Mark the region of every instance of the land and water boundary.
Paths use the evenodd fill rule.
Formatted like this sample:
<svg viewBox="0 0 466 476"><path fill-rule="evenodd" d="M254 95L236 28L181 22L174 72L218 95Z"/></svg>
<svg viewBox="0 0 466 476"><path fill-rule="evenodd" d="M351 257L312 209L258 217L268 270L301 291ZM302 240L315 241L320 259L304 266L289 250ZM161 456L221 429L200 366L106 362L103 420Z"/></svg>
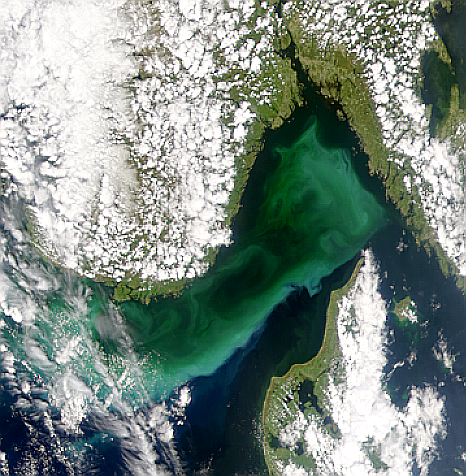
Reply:
<svg viewBox="0 0 466 476"><path fill-rule="evenodd" d="M272 378L265 400L263 411L264 451L265 459L271 475L278 476L282 475L280 463L284 461L289 461L307 468L315 468L315 464L311 457L304 452L305 441L298 442L298 449L289 448L280 444L279 439L279 431L289 423L293 422L299 409L303 410L306 418L310 412L318 412L328 431L338 437L338 429L332 419L320 405L325 398L324 390L328 381L327 373L338 358L339 347L338 340L337 322L339 310L338 303L341 298L348 293L354 284L364 260L360 259L356 264L348 281L339 289L331 291L330 298L326 314L325 333L321 348L316 356L309 362L302 364L294 364L284 376Z"/></svg>
<svg viewBox="0 0 466 476"><path fill-rule="evenodd" d="M274 76L282 78L282 84L277 87L268 104L260 104L254 97L255 92L249 84L241 85L241 72L228 73L221 79L236 82L229 95L232 101L249 100L257 117L250 126L243 152L236 159L235 185L228 204L225 226L234 226L235 218L242 205L242 196L257 155L262 150L268 133L275 130L290 119L292 112L301 107L308 107L317 101L329 108L339 121L348 123L358 138L351 146L357 157L353 161L353 165L363 181L367 181L365 175L370 174L378 178L384 189L384 198L380 197L391 211L392 218L401 221L414 235L418 243L438 260L446 276L454 276L460 289L465 290L465 279L459 275L458 268L439 243L436 232L429 223L425 215L417 185L413 182L408 191L406 184L413 173L409 166L401 167L397 162L397 154L384 145L380 121L377 115L369 81L365 72L366 65L341 44L333 44L329 41L324 49L309 34L296 16L284 12L285 1L268 0L274 7L277 20L273 35L274 52L268 62ZM142 289L138 275L130 275L115 286L115 300L138 299L145 302L160 295L178 295L193 279L172 280L165 282L153 282L151 287ZM451 76L451 59L441 40L437 40L426 53L426 58L419 73L418 86L420 94L428 104L433 101L423 92L428 86L430 90L438 88L437 83L443 83L443 76L438 77L438 71L443 71L441 67ZM446 131L460 116L456 115L455 96L448 93L449 104L441 110L434 103L431 123L438 134L445 135ZM219 249L211 248L205 256L210 265L214 263ZM432 5L433 19L444 14L439 1ZM439 59L435 61L439 68L432 66L433 56ZM361 159L360 150L366 154L365 159Z"/></svg>

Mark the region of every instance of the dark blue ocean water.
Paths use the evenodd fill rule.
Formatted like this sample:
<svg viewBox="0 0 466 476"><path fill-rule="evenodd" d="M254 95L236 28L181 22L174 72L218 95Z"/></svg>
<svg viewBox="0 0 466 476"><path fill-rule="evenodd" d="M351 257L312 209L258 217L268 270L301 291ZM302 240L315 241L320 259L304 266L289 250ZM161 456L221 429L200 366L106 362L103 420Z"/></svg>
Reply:
<svg viewBox="0 0 466 476"><path fill-rule="evenodd" d="M285 301L278 305L261 328L213 375L190 380L183 386L190 396L190 403L183 402L179 388L165 402L154 401L145 386L144 372L148 372L134 351L121 314L104 286L82 280L42 260L32 247L26 231L25 203L12 195L8 200L0 196L0 235L1 247L0 292L7 307L3 309L0 342L0 474L21 475L119 475L190 474L264 476L267 472L262 452L261 416L263 401L271 376L284 374L293 363L305 362L316 355L323 337L326 308L331 290L341 286L351 273L356 261L351 260L322 281L322 292L311 298L304 288L296 288ZM421 319L416 326L400 326L388 307L385 379L384 383L396 408L403 409L409 400L413 387L433 386L445 401L445 436L437 441L436 455L428 472L438 476L466 473L466 423L463 410L466 404L466 301L453 280L445 278L434 258L418 247L392 205L384 203L385 194L379 182L367 174L366 157L356 151L350 159L365 187L375 195L391 217L391 223L368 242L379 265L380 289L388 304L408 296L415 301ZM237 241L254 224L260 201L261 186L274 165L266 159L267 150L285 142L292 142L311 114L317 115L336 140L333 145L358 150L356 138L345 123L338 121L333 110L314 95L307 108L298 110L284 128L267 134L265 152L254 167L234 229ZM92 307L95 300L105 303L106 314L99 315L100 324L115 334L113 353L104 352L93 332ZM446 368L438 356L441 349L455 358L451 368ZM415 351L414 365L400 365ZM412 474L421 474L414 464Z"/></svg>

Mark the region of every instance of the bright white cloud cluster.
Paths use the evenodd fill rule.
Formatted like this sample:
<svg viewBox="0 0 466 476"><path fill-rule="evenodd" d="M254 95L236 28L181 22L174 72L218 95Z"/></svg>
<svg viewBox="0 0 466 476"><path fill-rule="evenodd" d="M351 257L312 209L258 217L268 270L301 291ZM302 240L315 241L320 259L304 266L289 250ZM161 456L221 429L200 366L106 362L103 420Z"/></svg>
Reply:
<svg viewBox="0 0 466 476"><path fill-rule="evenodd" d="M384 345L387 341L386 318L386 304L378 290L379 279L371 252L366 250L365 259L352 291L339 302L338 335L342 354L341 359L344 369L344 377L334 372L330 373L329 384L325 390L326 398L325 406L339 430L341 438L334 438L322 425L320 419L313 415L308 419L300 411L297 419L281 431L280 440L291 448L300 437L305 437L307 450L315 458L318 475L334 474L344 476L379 475L376 459L385 469L383 474L400 476L412 474L413 465L417 466L422 476L428 474L428 467L435 453L435 438L444 435L444 401L433 387L412 388L410 400L404 409L400 410L393 405L382 384L383 368L386 362ZM288 468L283 474L305 474L302 469Z"/></svg>
<svg viewBox="0 0 466 476"><path fill-rule="evenodd" d="M116 118L125 110L126 94L119 86L134 68L126 49L117 41L124 36L124 25L119 18L118 10L124 2L113 0L98 2L77 0L68 2L7 2L0 15L2 44L1 53L3 63L0 97L2 97L2 119L0 123L0 154L4 177L12 180L11 190L18 189L34 214L42 236L41 245L44 252L69 267L76 268L84 264L78 250L91 226L91 220L102 179L108 177L109 184L121 193L123 202L128 202L130 190L134 186L136 175L127 165L128 154L123 147L115 146L109 138Z"/></svg>
<svg viewBox="0 0 466 476"><path fill-rule="evenodd" d="M11 195L8 207L2 199L0 243L0 365L3 392L9 392L14 398L15 411L23 412L33 443L14 456L14 462L8 460L9 453L0 453L0 470L8 474L12 467L17 474L29 474L37 461L37 448L43 448L43 441L48 439L48 449L70 474L78 472L88 473L90 444L75 448L70 441L86 437L82 432L83 421L98 425L102 433L117 441L125 457L124 464L128 474L147 476L174 474L160 462L160 440L167 449L165 456L181 475L182 469L171 439L174 421L180 425L184 423L186 406L190 403L189 387L181 387L170 409L164 402L153 405L139 356L135 353L122 316L117 307L110 302L94 321L96 332L117 343L118 350L112 355L105 355L97 343L89 322L90 302L93 297L91 289L82 287L69 273L56 273L53 266L41 263L31 246L28 235L22 232L22 211L15 214L15 198ZM40 463L47 470L53 463L49 453L45 452ZM52 304L56 299L65 304L57 309ZM27 415L33 415L34 426L29 424ZM41 435L35 438L39 427ZM152 368L151 377L157 370Z"/></svg>
<svg viewBox="0 0 466 476"><path fill-rule="evenodd" d="M225 224L226 212L236 173L235 160L241 153L248 126L255 117L248 102L234 103L229 96L230 84L217 80L231 68L261 69L255 41L236 46L246 31L244 24L255 10L253 0L229 6L220 0L211 2L166 0L159 2L108 0L97 2L90 0L3 2L0 14L2 71L0 78L0 153L3 178L10 182L7 191L17 190L27 203L36 225L37 240L42 252L56 262L90 277L107 276L119 281L127 274L137 273L146 281L191 278L207 269L204 260L208 248L230 242L230 230Z"/></svg>
<svg viewBox="0 0 466 476"><path fill-rule="evenodd" d="M153 55L140 57L139 67L146 79L136 79L132 84L136 91L131 102L132 115L142 126L129 135L127 129L123 132L132 144L132 159L139 172L140 190L135 200L137 213L140 218L138 231L143 237L131 254L141 260L142 275L159 279L190 277L205 270L206 265L202 262L206 248L230 242L230 230L224 225L225 211L234 184L235 168L235 156L241 153L241 144L245 137L247 126L254 117L246 103L236 106L229 100L228 84L217 81L224 69L228 71L228 65L221 67L214 55L236 43L243 33L237 25L250 15L252 2L244 2L234 10L225 10L223 2L192 2L165 0L156 6L135 4L127 6L126 15L135 26L130 38L135 51L153 51ZM233 131L224 121L229 112L234 116ZM239 60L239 53L232 51L230 61Z"/></svg>

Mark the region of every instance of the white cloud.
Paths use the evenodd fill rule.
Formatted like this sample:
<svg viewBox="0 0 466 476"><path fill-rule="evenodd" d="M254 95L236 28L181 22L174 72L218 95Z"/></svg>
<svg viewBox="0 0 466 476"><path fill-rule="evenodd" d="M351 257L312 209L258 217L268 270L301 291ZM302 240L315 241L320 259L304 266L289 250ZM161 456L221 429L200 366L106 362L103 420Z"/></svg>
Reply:
<svg viewBox="0 0 466 476"><path fill-rule="evenodd" d="M428 467L435 452L435 437L444 435L444 401L433 387L422 389L412 387L410 400L405 408L401 410L394 406L381 384L383 367L385 363L384 345L387 340L386 319L386 303L378 290L379 277L370 251L366 251L365 260L352 290L339 302L338 332L345 374L343 381L336 381L336 375L332 375L326 393L328 400L325 404L341 433L341 438L335 439L323 428L319 419L314 416L303 425L303 413L280 435L282 439L292 440L304 435L308 449L315 459L319 475L337 474L343 476L355 475L359 476L379 474L367 456L373 450L388 467L384 473L388 476L408 476L412 474L413 463L417 465L422 476L428 474Z"/></svg>

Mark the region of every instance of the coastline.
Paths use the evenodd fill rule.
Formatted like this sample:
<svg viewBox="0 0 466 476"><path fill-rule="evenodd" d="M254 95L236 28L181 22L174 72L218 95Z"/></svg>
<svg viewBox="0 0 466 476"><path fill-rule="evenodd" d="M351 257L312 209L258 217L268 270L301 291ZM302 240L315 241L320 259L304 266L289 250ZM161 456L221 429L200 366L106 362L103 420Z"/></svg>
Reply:
<svg viewBox="0 0 466 476"><path fill-rule="evenodd" d="M305 83L310 83L342 121L347 121L359 138L360 147L369 156L368 171L382 181L386 190L385 199L398 209L406 226L416 235L419 244L439 260L446 276L457 275L458 285L464 292L465 282L461 275L466 252L461 242L464 203L455 165L463 147L449 138L462 117L458 87L452 88L450 112L445 112L424 93L429 68L420 69L425 54L437 55L446 72L451 67L449 53L429 26L431 10L441 17L444 11L435 3L422 2L410 13L405 2L364 4L354 8L345 1L337 7L329 0L304 4L271 0L267 4L231 2L225 9L216 4L211 13L182 5L177 9L168 1L167 12L173 10L175 24L164 13L145 3L127 4L119 20L129 28L118 54L126 53L129 75L106 88L114 94L119 87L126 91L104 124L113 137L112 149L127 171L115 173L111 160L101 171L98 183L85 182L87 192L95 197L66 216L67 191L51 199L61 214L47 207L46 192L34 184L32 203L28 203L31 230L37 250L50 261L84 277L112 285L116 302L135 298L145 303L158 296L176 295L211 266L220 248L231 243L231 226L241 206L241 198L257 153L262 149L265 132L276 129L289 118L293 110L306 104ZM51 155L44 173L58 176L61 189L74 180ZM25 190L29 184L9 160L4 192L12 185ZM26 103L8 114L8 119L34 123ZM401 38L391 18L397 15L408 33ZM374 19L387 18L387 29L374 28ZM202 61L195 63L192 51L204 48ZM144 13L140 32L133 24ZM429 139L429 133L438 129L439 139ZM391 98L382 91L391 83ZM335 8L334 29L328 21ZM398 69L394 66L397 54L402 60ZM354 27L352 32L345 27L345 20ZM77 212L80 218L75 224L72 218ZM178 40L175 25L182 29ZM449 155L448 147L457 151Z"/></svg>
<svg viewBox="0 0 466 476"><path fill-rule="evenodd" d="M322 389L325 385L325 377L316 385L317 378L324 376L333 360L339 357L339 349L337 325L338 311L338 303L344 295L346 295L353 286L360 269L365 261L361 258L356 264L349 280L339 289L331 292L326 314L326 323L323 343L316 357L304 364L294 364L283 377L272 377L270 385L266 395L262 414L264 453L267 465L272 476L280 476L282 468L279 463L280 459L287 460L292 457L292 451L284 448L272 448L271 441L278 441L278 429L275 422L279 417L282 427L289 411L289 418L293 412L288 409L291 404L296 411L299 399L297 395L300 384L306 380L314 382L313 394L322 398ZM275 415L278 411L280 416ZM286 407L283 402L287 402Z"/></svg>

